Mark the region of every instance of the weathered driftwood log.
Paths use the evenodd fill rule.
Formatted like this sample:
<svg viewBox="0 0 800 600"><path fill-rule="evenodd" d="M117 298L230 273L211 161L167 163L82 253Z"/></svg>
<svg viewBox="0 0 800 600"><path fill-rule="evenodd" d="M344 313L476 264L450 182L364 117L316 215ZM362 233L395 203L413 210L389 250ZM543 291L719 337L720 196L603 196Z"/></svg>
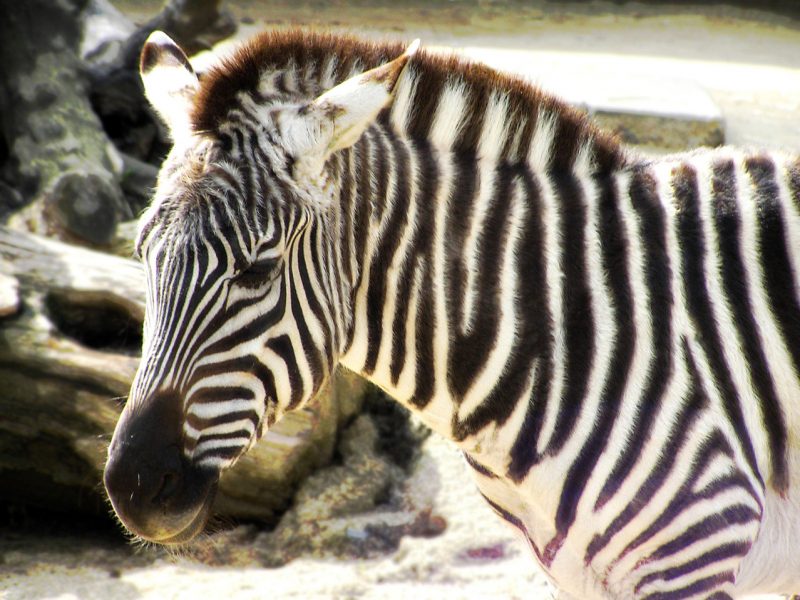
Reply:
<svg viewBox="0 0 800 600"><path fill-rule="evenodd" d="M0 2L0 61L3 65L3 75L0 79L0 171L0 189L15 189L13 202L0 202L0 216L17 208L21 201L27 205L8 220L14 227L61 238L67 241L103 247L111 241L117 222L133 216L143 205L141 178L152 178L141 161L159 162L170 144L159 131L143 95L138 73L138 56L144 40L155 29L165 29L186 47L198 51L235 32L235 20L221 8L221 0L168 0L159 14L138 29L103 0L26 0ZM88 30L100 24L119 28L124 39L101 40L102 35ZM13 197L5 194L1 201Z"/></svg>
<svg viewBox="0 0 800 600"><path fill-rule="evenodd" d="M3 65L3 76L0 80L0 131L8 147L9 159L4 176L31 204L14 219L17 224L28 229L90 244L105 244L110 240L118 221L131 216L118 183L123 163L106 135L89 102L88 87L78 52L81 34L81 17L88 0L27 0L23 2L0 2L0 61Z"/></svg>
<svg viewBox="0 0 800 600"><path fill-rule="evenodd" d="M69 510L106 512L101 477L108 442L137 366L144 299L143 274L138 262L0 227L0 470L0 498L10 502L31 503ZM338 425L357 410L362 384L354 376L339 374L334 383L335 390L306 409L289 415L261 440L222 480L216 509L223 515L269 519L288 504L296 484L317 466L330 461Z"/></svg>

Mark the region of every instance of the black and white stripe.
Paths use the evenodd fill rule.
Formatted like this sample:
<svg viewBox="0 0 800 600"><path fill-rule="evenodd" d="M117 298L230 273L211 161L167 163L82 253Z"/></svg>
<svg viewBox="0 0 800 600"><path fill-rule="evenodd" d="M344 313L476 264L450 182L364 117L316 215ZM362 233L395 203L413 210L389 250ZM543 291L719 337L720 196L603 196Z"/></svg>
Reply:
<svg viewBox="0 0 800 600"><path fill-rule="evenodd" d="M268 36L255 43L258 77L224 72L251 67L230 63L207 82L207 100L220 82L239 81L241 89L210 107L196 107L200 146L164 167L157 201L143 220L141 242L148 273L147 342L136 397L158 386L185 391L187 452L198 461L225 467L285 411L297 408L318 391L337 361L371 379L464 449L484 495L499 514L523 530L541 563L566 591L579 597L726 597L748 584L742 561L756 543L770 498L797 498L790 441L798 430L800 379L800 161L777 153L750 154L726 148L648 161L626 155L579 115L540 92L479 67L423 53L411 60L396 85L394 102L353 146L330 156L323 176L334 203L308 201L294 175L295 158L286 152L285 112L347 77L390 58L395 49L328 37L294 33ZM208 164L198 182L186 185L191 162Z"/></svg>

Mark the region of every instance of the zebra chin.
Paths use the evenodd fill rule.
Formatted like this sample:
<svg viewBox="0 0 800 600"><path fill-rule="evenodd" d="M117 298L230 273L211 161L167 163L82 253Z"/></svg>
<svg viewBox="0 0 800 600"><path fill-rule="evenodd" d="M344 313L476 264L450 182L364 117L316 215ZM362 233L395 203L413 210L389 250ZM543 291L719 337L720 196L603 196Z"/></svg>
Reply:
<svg viewBox="0 0 800 600"><path fill-rule="evenodd" d="M189 541L202 531L210 515L219 479L220 470L197 464L187 457L183 448L181 405L179 396L171 391L157 394L134 407L127 406L118 423L110 445L104 475L106 491L116 514L123 525L138 538L161 544L181 544Z"/></svg>
<svg viewBox="0 0 800 600"><path fill-rule="evenodd" d="M189 542L204 530L209 518L215 495L216 485L199 506L188 508L182 511L162 512L157 510L148 514L136 509L132 511L112 501L117 516L126 529L137 538L150 542L165 545L179 545Z"/></svg>

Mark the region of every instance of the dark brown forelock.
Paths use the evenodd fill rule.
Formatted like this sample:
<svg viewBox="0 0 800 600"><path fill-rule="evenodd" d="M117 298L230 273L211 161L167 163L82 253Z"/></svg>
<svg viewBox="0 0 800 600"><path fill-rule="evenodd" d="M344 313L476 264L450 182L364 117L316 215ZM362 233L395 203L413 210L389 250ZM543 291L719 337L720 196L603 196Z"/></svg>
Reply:
<svg viewBox="0 0 800 600"><path fill-rule="evenodd" d="M493 92L504 93L508 101L509 133L522 129L516 151L511 145L515 136L511 135L499 158L513 162L523 159L518 148L527 148L534 133L537 118L542 114L555 116L555 142L552 149L551 167L557 170L571 167L581 146L588 141L592 142L595 161L600 172L618 168L625 162L624 153L615 137L598 129L585 115L549 94L542 91L517 76L503 74L489 67L452 55L435 54L422 50L413 56L408 65L419 75L413 102L413 118L406 120L409 135L421 139L427 138L440 95L448 81L461 80L465 85L467 100L465 123L453 149L457 151L474 152L478 147L486 108ZM268 70L278 70L291 66L303 74L307 65L314 64L314 77L320 78L327 59L333 54L337 58L334 79L339 84L357 64L364 71L398 57L407 45L396 42L373 42L346 35L295 30L264 32L246 43L202 78L191 116L195 131L216 132L230 110L236 106L239 92L257 92L261 74Z"/></svg>

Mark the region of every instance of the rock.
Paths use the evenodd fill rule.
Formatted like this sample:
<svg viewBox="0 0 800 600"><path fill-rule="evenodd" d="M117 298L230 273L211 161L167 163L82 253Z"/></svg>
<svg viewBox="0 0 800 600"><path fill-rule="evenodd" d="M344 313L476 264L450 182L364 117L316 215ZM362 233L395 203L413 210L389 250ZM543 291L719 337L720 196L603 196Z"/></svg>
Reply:
<svg viewBox="0 0 800 600"><path fill-rule="evenodd" d="M131 155L123 154L123 170L121 178L121 187L129 207L134 214L139 214L150 204L156 184L158 168Z"/></svg>
<svg viewBox="0 0 800 600"><path fill-rule="evenodd" d="M4 219L13 212L23 207L25 203L23 198L19 191L2 181L0 181L0 220Z"/></svg>
<svg viewBox="0 0 800 600"><path fill-rule="evenodd" d="M213 553L201 544L197 550L199 558L212 563L236 560L274 567L285 564L300 556L352 558L366 558L384 554L396 549L404 537L438 535L447 524L432 512L430 505L419 506L406 497L406 482L418 456L420 445L430 432L426 427L413 425L409 413L374 387L370 387L366 393L362 412L341 434L336 454L340 457L340 462L314 472L299 488L291 507L281 519L275 530L254 536L250 550L241 555L239 548L215 541Z"/></svg>
<svg viewBox="0 0 800 600"><path fill-rule="evenodd" d="M117 227L114 238L107 249L110 252L118 256L126 258L131 258L134 253L135 236L138 229L138 218L120 223Z"/></svg>
<svg viewBox="0 0 800 600"><path fill-rule="evenodd" d="M601 127L617 133L624 142L646 148L657 149L661 151L680 151L703 146L715 147L725 144L725 124L720 110L704 90L688 82L655 80L648 82L637 81L637 89L617 89L613 95L609 93L605 97L593 99L593 103L589 108L590 114Z"/></svg>
<svg viewBox="0 0 800 600"><path fill-rule="evenodd" d="M119 55L122 44L136 30L136 26L107 0L90 0L83 13L82 37L79 52L80 57L86 62L92 65L97 66L110 63L116 60Z"/></svg>
<svg viewBox="0 0 800 600"><path fill-rule="evenodd" d="M66 172L57 178L51 190L46 193L44 212L48 225L48 233L55 234L63 239L77 238L96 246L104 246L111 242L119 219L122 202L119 187L100 174L84 171ZM129 211L125 211L124 215L129 217Z"/></svg>

